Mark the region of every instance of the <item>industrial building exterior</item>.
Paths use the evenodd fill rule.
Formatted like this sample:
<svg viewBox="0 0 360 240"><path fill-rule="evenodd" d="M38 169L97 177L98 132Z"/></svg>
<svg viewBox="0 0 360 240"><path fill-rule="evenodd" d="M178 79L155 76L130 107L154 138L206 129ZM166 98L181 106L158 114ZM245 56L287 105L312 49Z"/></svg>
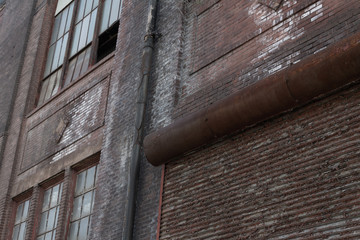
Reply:
<svg viewBox="0 0 360 240"><path fill-rule="evenodd" d="M0 239L8 240L89 239L182 239L360 239L360 1L356 0L46 0L0 0Z"/></svg>

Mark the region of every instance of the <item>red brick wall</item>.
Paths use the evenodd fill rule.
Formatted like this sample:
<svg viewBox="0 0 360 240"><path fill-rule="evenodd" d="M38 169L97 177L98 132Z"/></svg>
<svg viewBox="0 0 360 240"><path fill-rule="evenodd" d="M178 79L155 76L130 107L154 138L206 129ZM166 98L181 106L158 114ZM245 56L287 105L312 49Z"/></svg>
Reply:
<svg viewBox="0 0 360 240"><path fill-rule="evenodd" d="M360 167L359 163L360 135L359 110L360 102L359 86L357 85L337 94L252 128L172 163L166 165L162 211L160 239L276 239L305 238L326 239L331 236L337 239L360 238L358 227L360 223L359 215Z"/></svg>
<svg viewBox="0 0 360 240"><path fill-rule="evenodd" d="M166 165L160 229L160 239L275 239L305 238L325 239L331 236L336 239L359 238L359 210L358 193L360 189L359 142L360 127L358 119L360 102L358 82L345 89L240 133L225 138ZM293 64L360 30L360 3L356 1L339 2L330 0L284 1L277 11L255 1L246 0L242 1L221 0L217 1L186 1L185 6L177 6L177 10L167 6L166 10L176 16L177 11L182 13L181 23L162 23L158 31L167 33L166 38L159 41L156 58L155 82L152 91L150 131L166 125L175 119L196 111L232 93ZM177 34L166 28L171 26L182 33Z"/></svg>

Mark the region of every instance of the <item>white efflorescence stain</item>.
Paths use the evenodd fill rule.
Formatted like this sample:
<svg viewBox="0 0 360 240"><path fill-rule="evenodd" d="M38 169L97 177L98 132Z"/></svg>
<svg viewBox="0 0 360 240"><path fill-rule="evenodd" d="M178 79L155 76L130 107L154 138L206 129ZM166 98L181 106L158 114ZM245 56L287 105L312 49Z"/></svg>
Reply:
<svg viewBox="0 0 360 240"><path fill-rule="evenodd" d="M278 50L287 43L298 39L306 33L304 22L308 21L312 22L323 16L323 0L318 1L312 4L299 13L294 13L293 8L298 2L297 0L289 0L284 2L283 6L278 11L274 11L256 2L253 3L248 10L248 14L253 17L255 24L259 27L261 32L266 29L261 29L265 26L271 26L271 31L264 33L258 38L257 42L261 44L263 47L254 58L251 62L253 64L259 61L265 60L273 53ZM298 56L301 52L296 52L286 57L285 63L276 65L276 63L273 68L269 70L269 73L273 73L285 68L288 64L297 62L296 56Z"/></svg>

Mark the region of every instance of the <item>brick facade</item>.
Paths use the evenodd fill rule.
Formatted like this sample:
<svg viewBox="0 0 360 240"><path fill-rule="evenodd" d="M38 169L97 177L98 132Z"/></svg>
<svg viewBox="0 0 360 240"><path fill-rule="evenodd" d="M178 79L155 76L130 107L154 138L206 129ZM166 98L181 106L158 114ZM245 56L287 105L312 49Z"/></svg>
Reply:
<svg viewBox="0 0 360 240"><path fill-rule="evenodd" d="M134 239L279 239L304 238L325 239L332 237L339 239L359 237L358 201L359 183L359 111L360 101L358 81L340 90L319 98L305 105L240 132L234 133L161 167L153 167L142 154L138 183L134 230ZM16 204L26 197L31 199L26 239L36 239L43 193L51 184L63 181L63 191L60 205L58 227L55 239L65 239L68 235L77 173L95 164L99 166L93 214L89 239L121 239L123 235L129 169L134 141L136 99L138 86L142 77L141 60L149 3L143 0L123 0L115 51L91 67L83 74L40 106L36 106L52 29L56 0L38 0L28 1L12 0L5 3L0 11L0 61L1 65L0 118L0 239L10 239ZM145 124L146 135L168 125L260 80L325 49L330 45L360 31L360 5L358 0L341 1L327 0L241 0L185 0L158 0L156 37Z"/></svg>

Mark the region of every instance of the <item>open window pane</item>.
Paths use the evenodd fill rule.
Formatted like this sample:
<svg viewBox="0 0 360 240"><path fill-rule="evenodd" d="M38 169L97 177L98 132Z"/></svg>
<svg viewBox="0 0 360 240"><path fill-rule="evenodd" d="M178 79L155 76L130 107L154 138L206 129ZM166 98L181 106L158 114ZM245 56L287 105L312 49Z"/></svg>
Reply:
<svg viewBox="0 0 360 240"><path fill-rule="evenodd" d="M112 0L111 14L110 17L109 26L111 26L114 22L118 20L119 12L120 8L120 4L121 0Z"/></svg>
<svg viewBox="0 0 360 240"><path fill-rule="evenodd" d="M100 33L104 32L109 26L109 21L111 6L111 0L105 0L104 2L102 16L101 20Z"/></svg>

